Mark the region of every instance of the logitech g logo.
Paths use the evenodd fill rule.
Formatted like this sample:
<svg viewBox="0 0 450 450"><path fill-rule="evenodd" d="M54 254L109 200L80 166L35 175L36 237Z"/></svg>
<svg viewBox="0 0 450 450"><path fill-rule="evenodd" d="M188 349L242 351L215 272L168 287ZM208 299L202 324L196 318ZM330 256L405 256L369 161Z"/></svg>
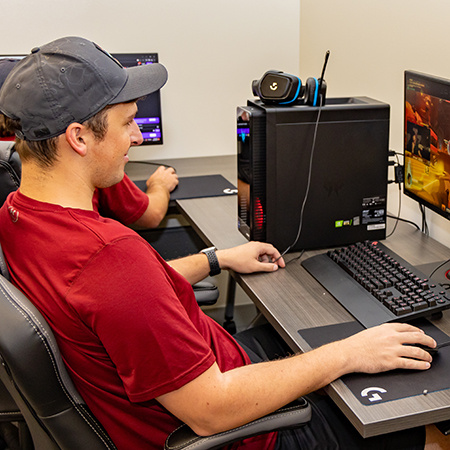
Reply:
<svg viewBox="0 0 450 450"><path fill-rule="evenodd" d="M384 389L379 387L370 387L361 391L361 397L368 397L369 402L373 402L382 400L382 397L378 394L380 393L384 393L388 392ZM368 395L371 394L369 398Z"/></svg>
<svg viewBox="0 0 450 450"><path fill-rule="evenodd" d="M269 88L273 91L276 91L278 87L278 83L277 82L273 82L270 86L269 84Z"/></svg>
<svg viewBox="0 0 450 450"><path fill-rule="evenodd" d="M224 194L237 194L238 192L238 190L236 189L225 188L223 191Z"/></svg>

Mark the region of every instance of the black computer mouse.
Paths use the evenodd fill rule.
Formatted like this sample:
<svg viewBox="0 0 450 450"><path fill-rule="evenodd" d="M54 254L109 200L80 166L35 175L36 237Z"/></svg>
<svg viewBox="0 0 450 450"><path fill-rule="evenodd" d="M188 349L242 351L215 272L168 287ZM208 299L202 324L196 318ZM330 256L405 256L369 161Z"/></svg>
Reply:
<svg viewBox="0 0 450 450"><path fill-rule="evenodd" d="M430 348L430 347L419 344L410 344L412 345L421 348L426 351L432 356L436 355L439 351L442 348L450 345L450 341L446 341L444 342L438 343L436 347L434 348Z"/></svg>
<svg viewBox="0 0 450 450"><path fill-rule="evenodd" d="M421 344L412 344L413 346L418 347L428 352L431 356L435 356L438 352L439 351L439 347L437 346L434 348L429 347Z"/></svg>

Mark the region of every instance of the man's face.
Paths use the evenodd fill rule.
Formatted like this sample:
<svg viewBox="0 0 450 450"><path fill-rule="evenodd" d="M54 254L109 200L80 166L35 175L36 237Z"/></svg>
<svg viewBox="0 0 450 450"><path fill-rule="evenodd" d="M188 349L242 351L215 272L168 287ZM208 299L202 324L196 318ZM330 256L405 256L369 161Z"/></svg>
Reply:
<svg viewBox="0 0 450 450"><path fill-rule="evenodd" d="M108 127L107 132L103 140L94 144L92 149L95 160L95 164L93 167L93 177L94 187L103 188L111 186L121 181L124 175L124 168L129 159L128 156L129 147L141 144L143 140L140 130L134 119L137 111L136 103L123 103L114 106L107 111L108 116L107 119Z"/></svg>

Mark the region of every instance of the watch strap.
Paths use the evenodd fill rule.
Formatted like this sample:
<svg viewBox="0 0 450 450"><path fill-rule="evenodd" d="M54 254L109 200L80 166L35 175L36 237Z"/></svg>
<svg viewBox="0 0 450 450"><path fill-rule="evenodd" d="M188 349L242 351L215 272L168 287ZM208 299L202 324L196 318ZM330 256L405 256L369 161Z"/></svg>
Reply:
<svg viewBox="0 0 450 450"><path fill-rule="evenodd" d="M210 268L209 276L213 276L217 275L221 273L221 269L219 263L216 253L217 248L213 247L211 247L201 250L201 253L203 253L207 256Z"/></svg>

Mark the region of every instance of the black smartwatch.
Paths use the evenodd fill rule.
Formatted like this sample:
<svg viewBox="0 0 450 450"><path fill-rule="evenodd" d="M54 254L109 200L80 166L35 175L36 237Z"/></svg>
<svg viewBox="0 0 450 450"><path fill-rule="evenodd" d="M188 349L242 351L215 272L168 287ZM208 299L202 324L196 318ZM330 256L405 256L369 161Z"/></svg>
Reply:
<svg viewBox="0 0 450 450"><path fill-rule="evenodd" d="M216 251L217 249L214 247L211 247L201 250L201 253L203 253L207 256L210 267L210 271L208 275L213 276L217 275L221 273L221 269L217 258Z"/></svg>

